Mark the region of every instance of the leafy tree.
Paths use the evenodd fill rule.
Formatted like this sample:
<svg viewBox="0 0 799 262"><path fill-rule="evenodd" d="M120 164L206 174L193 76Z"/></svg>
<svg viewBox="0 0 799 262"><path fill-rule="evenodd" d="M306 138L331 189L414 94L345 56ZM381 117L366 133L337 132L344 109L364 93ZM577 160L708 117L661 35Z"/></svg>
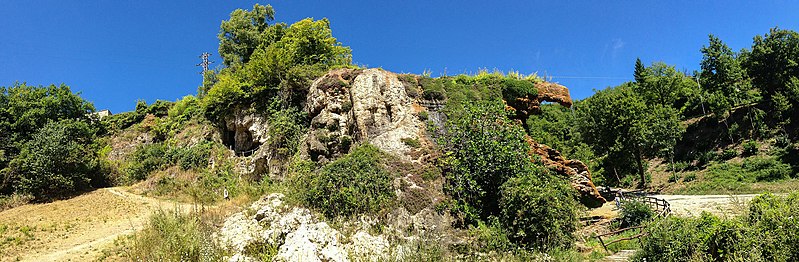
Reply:
<svg viewBox="0 0 799 262"><path fill-rule="evenodd" d="M711 94L717 96L719 100L733 100L731 101L722 101L719 103L734 105L748 100L747 92L750 88L749 80L735 52L734 52L718 38L709 34L709 42L708 46L703 46L701 50L703 57L701 64L700 81L702 88Z"/></svg>
<svg viewBox="0 0 799 262"><path fill-rule="evenodd" d="M222 115L236 108L251 108L256 105L273 104L264 102L280 101L277 108L266 108L274 111L297 105L304 99L310 82L334 66L351 64L351 50L341 45L333 36L327 19L318 20L304 19L289 26L282 24L269 25L265 22L273 20L274 12L271 7L256 5L252 11L237 10L231 13L231 19L222 23L220 37L220 52L223 56L228 67L213 75L213 79L208 79L202 89L204 95L202 104L207 117L213 121L219 121ZM206 86L212 82L213 86L209 90Z"/></svg>
<svg viewBox="0 0 799 262"><path fill-rule="evenodd" d="M25 144L20 154L9 163L9 173L16 191L33 195L38 198L46 198L71 194L76 191L88 188L93 182L95 185L104 183L98 173L98 165L96 151L91 148L93 132L89 125L83 121L66 119L56 122L50 122L33 134L32 139Z"/></svg>
<svg viewBox="0 0 799 262"><path fill-rule="evenodd" d="M761 90L764 100L769 101L771 110L778 119L789 122L788 117L797 117L793 105L799 102L799 33L791 30L784 30L777 28L772 28L769 33L763 36L756 36L751 51L748 55L745 63L748 74L752 77L752 83Z"/></svg>
<svg viewBox="0 0 799 262"><path fill-rule="evenodd" d="M594 152L610 161L603 161L604 170L614 170L614 173L620 172L624 175L629 172L639 174L641 186L645 181L645 158L657 156L667 156L682 132L675 109L658 104L647 105L646 100L633 90L637 88L634 83L627 83L620 86L599 91L581 103L577 110L579 120L578 124L584 142L593 148ZM637 170L631 170L629 166L635 166Z"/></svg>
<svg viewBox="0 0 799 262"><path fill-rule="evenodd" d="M453 209L460 215L466 224L473 224L480 220L499 213L499 187L510 178L534 172L532 162L527 154L529 147L525 142L525 132L520 126L515 124L507 117L501 102L497 101L487 101L465 106L460 115L454 116L447 121L445 128L447 133L439 139L439 144L443 145L445 154L442 163L446 180L444 191L453 198Z"/></svg>
<svg viewBox="0 0 799 262"><path fill-rule="evenodd" d="M535 168L533 172L522 174L518 177L511 178L500 187L501 194L500 205L500 215L502 223L509 232L509 238L524 247L542 250L547 250L570 247L574 242L573 232L577 229L578 208L574 192L564 180L550 176L545 168L539 166Z"/></svg>
<svg viewBox="0 0 799 262"><path fill-rule="evenodd" d="M282 32L285 25L280 23L273 25L267 23L274 20L275 11L270 5L263 6L256 3L251 11L239 9L232 12L229 20L223 21L221 25L221 29L218 38L220 40L219 53L223 59L223 63L228 67L248 62L252 54L259 46L268 45L276 41L282 36Z"/></svg>
<svg viewBox="0 0 799 262"><path fill-rule="evenodd" d="M4 177L0 183L0 193L9 193L13 190L11 177L6 168L11 160L16 158L26 144L39 129L49 122L65 119L87 119L87 114L94 111L93 105L71 91L67 85L31 86L24 83L17 83L9 87L0 87L0 151L3 155L0 159L0 176Z"/></svg>
<svg viewBox="0 0 799 262"><path fill-rule="evenodd" d="M674 66L670 66L662 62L655 62L650 66L642 69L637 59L635 76L637 84L633 86L636 92L649 104L657 104L670 107L681 110L685 107L688 101L698 88L695 81L685 74L676 70Z"/></svg>

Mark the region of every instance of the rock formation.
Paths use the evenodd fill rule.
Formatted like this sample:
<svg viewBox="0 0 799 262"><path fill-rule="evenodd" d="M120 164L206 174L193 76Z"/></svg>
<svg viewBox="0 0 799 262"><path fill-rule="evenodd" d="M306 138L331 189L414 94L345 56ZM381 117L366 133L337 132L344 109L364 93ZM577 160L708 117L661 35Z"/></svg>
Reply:
<svg viewBox="0 0 799 262"><path fill-rule="evenodd" d="M587 165L578 160L572 160L564 158L559 151L553 149L546 145L535 142L528 135L527 142L530 147L530 154L540 157L541 162L551 170L562 176L568 177L571 181L571 186L576 189L580 194L580 202L584 205L590 208L600 207L606 200L600 194L591 180L591 175Z"/></svg>
<svg viewBox="0 0 799 262"><path fill-rule="evenodd" d="M427 117L441 115L438 111L443 104L439 102L434 103L410 96L407 90L416 89L417 86L406 87L407 83L400 81L396 74L379 69L335 69L315 81L310 88L305 108L311 119L311 127L303 146L306 156L315 161L327 162L347 153L351 144L367 141L384 151L391 153L405 160L418 161L412 153L414 149L405 142L411 140L420 141L423 146L430 146L426 125L418 117L422 111ZM580 192L582 203L590 207L597 207L606 201L599 194L591 180L591 175L586 165L579 161L566 159L557 151L528 139L531 149L530 153L539 156L544 164L560 175L570 178L572 186ZM563 106L571 107L572 103L568 88L555 83L541 82L535 84L538 94L534 97L523 97L506 102L511 109L516 111L522 122L531 114L539 113L541 103L545 101L558 103ZM433 121L442 131L443 121ZM432 103L439 106L427 106Z"/></svg>
<svg viewBox="0 0 799 262"><path fill-rule="evenodd" d="M415 115L424 108L414 105L415 101L407 94L404 86L398 79L396 74L378 69L355 70L351 69L337 69L314 81L309 91L306 108L311 120L311 129L305 144L308 156L317 161L326 161L346 153L354 141L367 141L380 149L394 154L406 160L411 160L409 154L412 148L403 141L413 140L417 141L422 138L425 131L425 124Z"/></svg>

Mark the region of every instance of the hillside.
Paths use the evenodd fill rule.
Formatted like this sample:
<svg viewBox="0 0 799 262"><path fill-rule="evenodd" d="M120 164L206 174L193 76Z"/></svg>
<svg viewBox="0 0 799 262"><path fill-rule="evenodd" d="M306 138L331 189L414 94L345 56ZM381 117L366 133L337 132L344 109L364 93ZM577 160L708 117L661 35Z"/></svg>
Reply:
<svg viewBox="0 0 799 262"><path fill-rule="evenodd" d="M354 64L352 50L334 37L329 20L308 18L289 24L276 21L273 7L256 4L249 10L236 9L221 23L218 36L221 67L204 70L198 92L174 101L136 102L135 110L116 114L98 110L67 85L35 86L19 83L0 89L0 244L2 260L243 261L617 261L794 261L799 259L797 189L799 185L799 32L776 28L753 40L752 48L734 52L713 34L702 48L701 70L688 74L662 62L634 62L633 81L599 90L583 100L573 100L568 87L529 74L485 70L457 75L401 74Z"/></svg>

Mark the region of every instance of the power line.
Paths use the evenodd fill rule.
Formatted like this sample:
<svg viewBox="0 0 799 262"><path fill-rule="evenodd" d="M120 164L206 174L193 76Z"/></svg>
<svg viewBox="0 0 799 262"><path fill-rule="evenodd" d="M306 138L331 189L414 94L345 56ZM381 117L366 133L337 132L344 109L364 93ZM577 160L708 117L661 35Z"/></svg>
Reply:
<svg viewBox="0 0 799 262"><path fill-rule="evenodd" d="M601 76L547 76L545 77L552 78L571 79L623 79L630 79L627 77L619 77Z"/></svg>

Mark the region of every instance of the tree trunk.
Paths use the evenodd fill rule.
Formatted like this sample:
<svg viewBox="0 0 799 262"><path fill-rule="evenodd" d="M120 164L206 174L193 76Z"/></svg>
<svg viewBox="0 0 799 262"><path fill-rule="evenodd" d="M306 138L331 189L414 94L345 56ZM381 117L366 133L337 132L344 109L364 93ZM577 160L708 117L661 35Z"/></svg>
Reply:
<svg viewBox="0 0 799 262"><path fill-rule="evenodd" d="M636 151L636 161L638 168L638 172L640 176L639 188L643 188L645 184L646 180L645 171L643 165L643 156L642 151L639 147Z"/></svg>

